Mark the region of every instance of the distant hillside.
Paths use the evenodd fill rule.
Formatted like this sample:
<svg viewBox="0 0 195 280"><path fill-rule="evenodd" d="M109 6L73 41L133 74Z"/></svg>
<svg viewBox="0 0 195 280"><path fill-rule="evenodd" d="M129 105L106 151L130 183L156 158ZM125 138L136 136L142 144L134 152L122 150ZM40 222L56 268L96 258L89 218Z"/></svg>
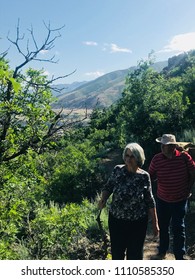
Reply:
<svg viewBox="0 0 195 280"><path fill-rule="evenodd" d="M63 94L70 92L74 90L80 86L85 84L86 83L88 82L84 81L82 82L74 82L70 84L58 84L53 86L53 88L52 92L53 96L58 97Z"/></svg>
<svg viewBox="0 0 195 280"><path fill-rule="evenodd" d="M168 59L168 66L163 69L163 73L167 74L168 73L176 76L183 72L189 65L189 60L188 62L189 57L195 57L195 50L191 50L191 51L183 53L180 54L172 57ZM173 69L174 73L171 73Z"/></svg>
<svg viewBox="0 0 195 280"><path fill-rule="evenodd" d="M51 106L55 109L61 108L70 109L86 108L90 109L95 107L97 105L102 108L110 106L112 104L120 98L125 85L125 80L129 72L134 70L135 66L128 69L122 70L118 70L104 75L96 79L89 82L86 82L75 89L71 91L64 93L58 97L58 100ZM160 72L163 68L167 66L167 61L155 63L152 67L156 70Z"/></svg>

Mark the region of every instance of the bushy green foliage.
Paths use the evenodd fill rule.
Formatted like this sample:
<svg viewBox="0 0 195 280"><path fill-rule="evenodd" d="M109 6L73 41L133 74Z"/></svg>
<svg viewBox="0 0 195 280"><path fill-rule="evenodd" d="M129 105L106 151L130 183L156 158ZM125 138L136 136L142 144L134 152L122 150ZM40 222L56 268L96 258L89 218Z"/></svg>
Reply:
<svg viewBox="0 0 195 280"><path fill-rule="evenodd" d="M21 155L26 153L29 148L33 148L35 150L39 150L50 141L46 141L50 124L55 120L55 114L52 110L50 104L52 100L51 90L47 84L46 76L43 74L43 70L37 70L29 69L25 75L19 74L21 75L13 78L13 71L9 69L8 63L4 60L0 60L0 87L1 91L0 100L0 118L1 122L0 131L0 161L8 161Z"/></svg>
<svg viewBox="0 0 195 280"><path fill-rule="evenodd" d="M190 52L179 59L175 58L176 64L175 68L173 59L165 70L159 73L150 67L151 61L141 61L135 71L129 73L126 80L126 87L120 100L105 112L100 112L96 111L92 121L93 129L107 129L107 134L104 134L103 142L107 139L119 147L124 147L129 142L138 142L143 146L149 159L155 152L155 138L164 133L172 133L177 135L179 139L182 139L182 133L185 128L191 129L194 125L195 116L194 113L194 96L195 90L194 77L195 65L194 52ZM115 133L111 132L113 127L115 128Z"/></svg>
<svg viewBox="0 0 195 280"><path fill-rule="evenodd" d="M195 129L193 128L189 130L187 129L186 129L183 131L182 138L184 142L188 142L195 143Z"/></svg>
<svg viewBox="0 0 195 280"><path fill-rule="evenodd" d="M72 203L67 204L63 207L59 207L57 204L51 203L48 205L41 203L34 208L34 217L26 219L25 229L25 234L22 239L16 238L9 239L2 238L0 244L0 259L29 259L33 260L40 259L73 259L77 258L88 259L98 258L95 252L89 250L89 246L93 248L94 244L99 242L99 252L101 248L101 235L99 232L98 225L96 221L97 211L97 205L86 200L84 200L79 204Z"/></svg>
<svg viewBox="0 0 195 280"><path fill-rule="evenodd" d="M99 159L95 157L97 152L95 148L88 139L82 143L73 145L71 144L64 148L56 154L52 161L53 162L52 169L52 176L50 177L50 181L48 185L47 194L48 200L52 200L61 204L68 202L80 202L84 198L94 198L100 190L102 182L101 173L99 167Z"/></svg>
<svg viewBox="0 0 195 280"><path fill-rule="evenodd" d="M61 258L66 259L68 258L68 250L72 243L77 243L84 234L86 230L87 226L87 218L90 214L88 208L88 201L84 201L79 205L73 203L65 205L63 208L59 208L57 205L51 204L49 206L39 205L35 210L35 218L28 223L26 245L32 259L57 259Z"/></svg>
<svg viewBox="0 0 195 280"><path fill-rule="evenodd" d="M137 72L131 73L127 79L127 86L124 92L124 96L121 102L123 107L117 118L118 127L125 119L125 125L123 125L123 131L120 132L126 135L124 135L126 142L131 141L135 141L134 139L144 146L157 136L167 131L174 133L178 130L178 126L181 128L183 124L183 117L188 103L186 98L184 100L180 78L175 78L169 79L151 69L144 64L144 67L141 65Z"/></svg>

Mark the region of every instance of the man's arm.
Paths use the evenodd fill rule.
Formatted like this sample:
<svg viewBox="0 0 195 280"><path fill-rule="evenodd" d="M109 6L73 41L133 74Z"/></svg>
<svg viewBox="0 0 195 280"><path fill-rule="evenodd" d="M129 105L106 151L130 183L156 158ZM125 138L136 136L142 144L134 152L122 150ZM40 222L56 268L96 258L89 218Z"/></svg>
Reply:
<svg viewBox="0 0 195 280"><path fill-rule="evenodd" d="M188 183L189 189L190 194L192 191L193 186L195 182L195 170L191 171L189 171L189 185Z"/></svg>

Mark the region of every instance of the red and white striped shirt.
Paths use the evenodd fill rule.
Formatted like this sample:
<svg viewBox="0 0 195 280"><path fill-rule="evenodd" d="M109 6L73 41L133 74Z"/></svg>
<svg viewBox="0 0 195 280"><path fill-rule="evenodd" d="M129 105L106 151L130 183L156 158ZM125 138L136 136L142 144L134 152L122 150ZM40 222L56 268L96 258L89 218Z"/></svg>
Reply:
<svg viewBox="0 0 195 280"><path fill-rule="evenodd" d="M184 154L176 150L173 158L168 158L161 152L154 156L150 164L149 171L151 178L153 179L157 178L157 185L158 183L157 192L157 197L167 202L177 202L183 200L187 198L189 194L189 184L188 186L189 179L189 175L188 171L195 171L195 163L192 159L190 155L187 153Z"/></svg>

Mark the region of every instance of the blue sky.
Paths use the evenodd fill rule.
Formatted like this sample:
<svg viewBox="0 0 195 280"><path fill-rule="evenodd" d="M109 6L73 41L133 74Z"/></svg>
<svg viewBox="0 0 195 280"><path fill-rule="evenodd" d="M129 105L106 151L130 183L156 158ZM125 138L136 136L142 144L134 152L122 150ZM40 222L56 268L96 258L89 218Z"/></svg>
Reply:
<svg viewBox="0 0 195 280"><path fill-rule="evenodd" d="M141 59L146 59L151 50L154 50L157 61L165 60L174 55L191 49L195 49L195 0L77 0L7 0L1 2L0 17L0 53L10 47L8 56L12 68L22 63L23 59L7 39L8 31L10 39L16 39L16 30L18 19L20 19L20 28L21 34L25 33L25 40L21 41L24 51L29 34L28 30L32 25L37 43L41 44L46 35L46 31L43 21L50 24L52 28L56 28L66 25L61 31L61 37L56 40L54 48L49 52L42 53L40 58L46 59L54 55L59 60L57 64L52 64L36 62L29 65L34 68L39 69L43 67L45 71L49 76L54 75L55 77L65 75L70 73L76 69L76 73L59 82L66 83L77 81L92 80L106 73L121 69L126 69L137 64Z"/></svg>

